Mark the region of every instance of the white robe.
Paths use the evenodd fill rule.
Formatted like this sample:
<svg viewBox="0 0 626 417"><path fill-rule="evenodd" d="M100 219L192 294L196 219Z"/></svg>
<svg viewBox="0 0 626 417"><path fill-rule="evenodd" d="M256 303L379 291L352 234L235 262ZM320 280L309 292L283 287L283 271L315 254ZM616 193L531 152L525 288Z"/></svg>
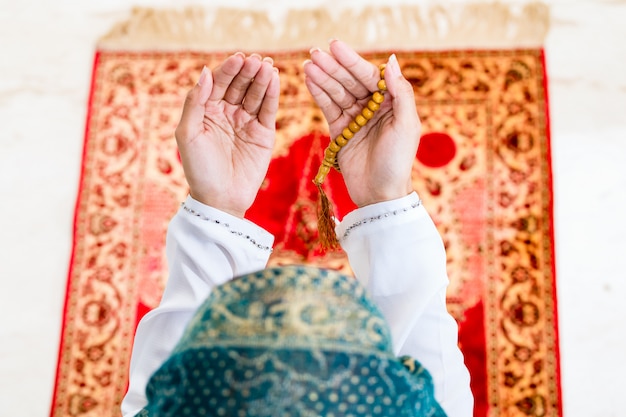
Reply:
<svg viewBox="0 0 626 417"><path fill-rule="evenodd" d="M473 399L469 384L469 374L458 346L458 326L446 309L446 288L448 284L445 252L440 235L415 192L405 197L364 207L349 213L337 227L337 234L355 275L368 289L371 297L381 310L391 329L393 349L397 355L408 355L418 360L433 376L435 396L449 417L471 417L473 413ZM145 391L149 378L167 359L196 310L214 288L233 278L266 268L274 238L271 234L247 220L235 217L188 197L169 225L166 246L169 269L169 278L160 304L140 321L135 337L130 367L130 385L122 404L123 416L133 416L147 404Z"/></svg>

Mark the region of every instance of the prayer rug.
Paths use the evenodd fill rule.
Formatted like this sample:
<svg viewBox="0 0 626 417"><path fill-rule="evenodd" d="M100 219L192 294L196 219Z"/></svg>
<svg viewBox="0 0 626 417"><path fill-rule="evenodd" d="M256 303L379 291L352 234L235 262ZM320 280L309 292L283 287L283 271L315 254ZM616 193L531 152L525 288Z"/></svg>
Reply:
<svg viewBox="0 0 626 417"><path fill-rule="evenodd" d="M74 222L74 244L70 267L54 396L51 416L117 416L125 390L134 330L141 316L158 304L167 277L164 243L167 225L188 191L173 137L184 95L197 80L203 65L214 67L234 50L254 51L273 57L281 75L281 101L277 121L277 145L266 179L247 217L277 236L270 264L308 264L350 271L344 252L323 252L317 242L316 190L312 180L329 139L321 112L315 106L303 83L302 63L308 56L308 46L263 48L254 43L250 49L227 44L201 51L190 39L188 48L136 43L113 47L105 42L96 51L85 136L82 172ZM549 125L544 54L541 47L431 50L403 45L397 49L382 41L382 48L359 47L365 57L375 63L384 62L392 51L396 53L405 76L412 82L424 131L414 165L414 186L441 232L447 249L450 284L448 295L449 309L460 324L460 343L472 376L472 389L476 399L475 416L561 416L557 319L555 289ZM324 186L340 217L353 208L338 172L332 172ZM230 14L220 10L224 25L228 26ZM155 13L137 9L137 14Z"/></svg>

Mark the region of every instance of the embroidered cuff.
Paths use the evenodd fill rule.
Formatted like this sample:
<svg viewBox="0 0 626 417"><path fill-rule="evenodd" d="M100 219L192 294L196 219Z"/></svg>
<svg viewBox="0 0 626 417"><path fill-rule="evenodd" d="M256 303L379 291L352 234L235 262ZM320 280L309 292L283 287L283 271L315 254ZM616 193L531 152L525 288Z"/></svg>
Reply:
<svg viewBox="0 0 626 417"><path fill-rule="evenodd" d="M415 191L404 197L397 199L378 203L366 206L355 210L346 215L342 221L336 226L336 231L339 241L345 240L353 231L366 225L391 219L401 216L414 210L421 206L421 200Z"/></svg>
<svg viewBox="0 0 626 417"><path fill-rule="evenodd" d="M231 234L238 237L261 250L272 252L273 236L267 231L248 220L239 218L215 208L206 205L188 196L185 201L181 204L181 209L187 214L203 221L226 230Z"/></svg>

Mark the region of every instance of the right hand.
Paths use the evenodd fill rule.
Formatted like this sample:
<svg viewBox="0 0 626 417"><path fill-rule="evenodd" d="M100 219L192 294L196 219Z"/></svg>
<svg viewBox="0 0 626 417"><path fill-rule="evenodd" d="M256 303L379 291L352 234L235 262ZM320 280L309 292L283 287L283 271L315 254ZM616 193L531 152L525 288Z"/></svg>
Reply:
<svg viewBox="0 0 626 417"><path fill-rule="evenodd" d="M338 153L338 162L351 199L358 207L403 197L413 191L411 177L412 169L419 142L421 126L416 109L413 87L402 75L396 57L392 54L384 71L387 90L385 100L374 116ZM306 85L328 121L331 138L335 138L366 105L372 93L378 90L377 86L380 76L379 68L364 59L345 43L336 40L330 42L330 54L314 48L311 53L311 60L306 62L304 66Z"/></svg>

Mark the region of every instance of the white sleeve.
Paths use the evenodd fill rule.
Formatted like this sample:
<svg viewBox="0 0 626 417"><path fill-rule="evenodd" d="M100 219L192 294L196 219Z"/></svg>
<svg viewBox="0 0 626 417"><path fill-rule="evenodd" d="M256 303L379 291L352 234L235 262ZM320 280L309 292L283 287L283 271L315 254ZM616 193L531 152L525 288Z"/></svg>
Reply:
<svg viewBox="0 0 626 417"><path fill-rule="evenodd" d="M136 332L130 366L129 388L122 404L122 415L133 416L147 404L145 391L149 378L169 356L195 311L208 296L213 288L235 277L263 269L267 263L273 242L273 236L247 220L241 219L205 205L189 197L169 224L166 242L166 250L169 268L169 277L160 305L145 316L140 322Z"/></svg>
<svg viewBox="0 0 626 417"><path fill-rule="evenodd" d="M415 192L405 197L364 207L349 213L337 227L337 234L343 248L347 252L350 264L356 276L368 289L373 299L381 310L391 329L394 352L398 355L408 355L418 360L432 374L435 390L435 397L449 417L471 417L473 413L473 398L469 383L469 373L458 345L458 325L446 308L446 290L448 283L445 250L439 233Z"/></svg>

